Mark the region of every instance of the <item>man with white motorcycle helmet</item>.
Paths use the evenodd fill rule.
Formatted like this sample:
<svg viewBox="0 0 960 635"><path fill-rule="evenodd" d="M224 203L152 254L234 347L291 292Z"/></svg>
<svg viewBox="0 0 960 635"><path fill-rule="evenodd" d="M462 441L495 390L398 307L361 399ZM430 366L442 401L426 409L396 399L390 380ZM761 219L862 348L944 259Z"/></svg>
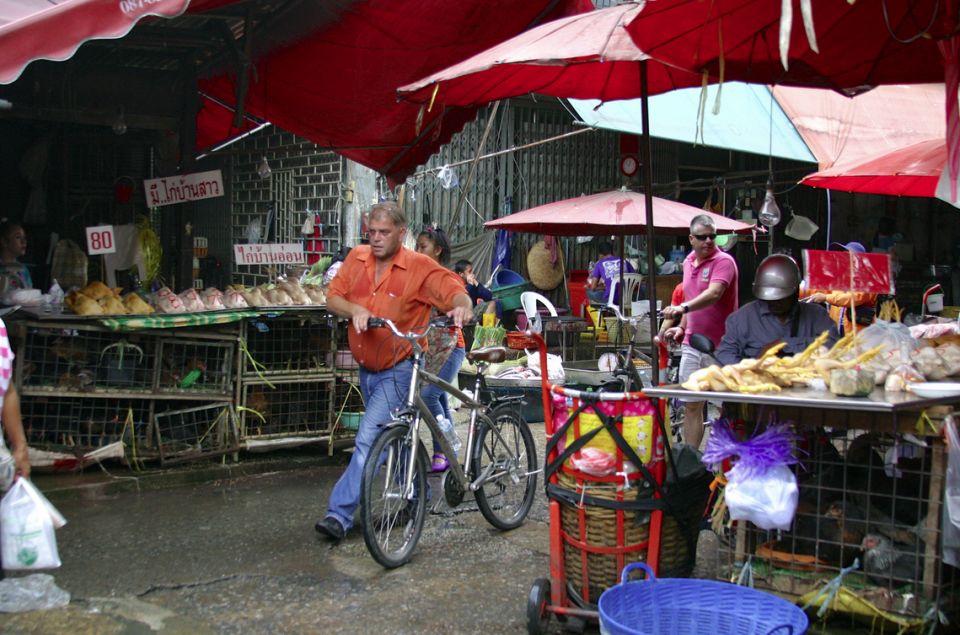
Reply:
<svg viewBox="0 0 960 635"><path fill-rule="evenodd" d="M714 356L722 364L733 364L747 358L757 358L770 347L782 342L787 343L780 354L789 355L801 352L824 331L829 331L828 345L832 345L838 337L835 326L825 308L819 305L799 302L800 271L796 261L784 254L774 254L764 259L759 265L754 278L753 293L756 299L737 310L727 318L724 334Z"/></svg>

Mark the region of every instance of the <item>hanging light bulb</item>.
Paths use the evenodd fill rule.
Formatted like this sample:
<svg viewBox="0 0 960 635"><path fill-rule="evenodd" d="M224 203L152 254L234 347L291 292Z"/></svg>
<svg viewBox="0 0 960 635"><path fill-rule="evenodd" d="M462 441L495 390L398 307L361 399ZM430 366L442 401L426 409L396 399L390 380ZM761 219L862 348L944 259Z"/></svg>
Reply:
<svg viewBox="0 0 960 635"><path fill-rule="evenodd" d="M124 111L124 107L120 105L117 117L112 124L111 128L114 133L119 136L125 134L127 131L127 125L125 121Z"/></svg>
<svg viewBox="0 0 960 635"><path fill-rule="evenodd" d="M272 170L268 163L266 156L264 156L259 164L257 168L257 172L258 176L262 179L266 179L270 177L272 173Z"/></svg>
<svg viewBox="0 0 960 635"><path fill-rule="evenodd" d="M768 180L764 200L757 218L761 224L767 227L774 227L780 223L782 216L781 211L775 199L773 189L773 182L772 177Z"/></svg>

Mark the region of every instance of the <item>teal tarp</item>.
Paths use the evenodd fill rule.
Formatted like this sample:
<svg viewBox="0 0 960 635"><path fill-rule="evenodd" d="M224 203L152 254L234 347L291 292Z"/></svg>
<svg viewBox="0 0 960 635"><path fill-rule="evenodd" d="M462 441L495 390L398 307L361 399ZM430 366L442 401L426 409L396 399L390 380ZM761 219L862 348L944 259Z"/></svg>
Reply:
<svg viewBox="0 0 960 635"><path fill-rule="evenodd" d="M814 163L816 159L776 100L771 99L771 92L767 86L731 82L723 84L719 114L713 114L718 87L714 85L709 86L704 115L702 138L697 139L698 121L697 115L701 97L701 88L685 89L650 97L650 129L652 137L699 144L707 146ZM641 134L641 103L639 99L608 102L598 107L600 101L570 99L570 103L584 122L590 126L636 134ZM772 149L770 137L771 109L773 130Z"/></svg>

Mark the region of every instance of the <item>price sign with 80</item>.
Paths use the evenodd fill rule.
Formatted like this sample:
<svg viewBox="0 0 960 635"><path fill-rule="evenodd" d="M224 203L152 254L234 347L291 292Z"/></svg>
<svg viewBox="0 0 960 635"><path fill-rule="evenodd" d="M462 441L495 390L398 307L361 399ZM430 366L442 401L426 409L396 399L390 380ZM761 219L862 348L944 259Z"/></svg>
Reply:
<svg viewBox="0 0 960 635"><path fill-rule="evenodd" d="M105 254L114 253L116 250L114 239L114 231L112 225L101 225L86 228L87 242L87 250L89 255Z"/></svg>

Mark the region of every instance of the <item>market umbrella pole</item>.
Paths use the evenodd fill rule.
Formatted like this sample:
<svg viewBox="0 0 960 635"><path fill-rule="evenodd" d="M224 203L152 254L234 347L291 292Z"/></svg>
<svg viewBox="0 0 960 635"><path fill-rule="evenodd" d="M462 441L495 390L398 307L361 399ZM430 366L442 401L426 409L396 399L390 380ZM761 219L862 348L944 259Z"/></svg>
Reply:
<svg viewBox="0 0 960 635"><path fill-rule="evenodd" d="M653 386L659 385L659 369L656 361L659 357L656 353L656 346L654 339L658 331L656 304L656 266L654 244L654 231L651 154L650 144L648 96L648 67L647 60L641 60L640 65L640 81L642 112L641 117L641 159L643 167L644 195L646 210L646 226L648 270L647 292L649 305L649 311L651 343L651 377Z"/></svg>

